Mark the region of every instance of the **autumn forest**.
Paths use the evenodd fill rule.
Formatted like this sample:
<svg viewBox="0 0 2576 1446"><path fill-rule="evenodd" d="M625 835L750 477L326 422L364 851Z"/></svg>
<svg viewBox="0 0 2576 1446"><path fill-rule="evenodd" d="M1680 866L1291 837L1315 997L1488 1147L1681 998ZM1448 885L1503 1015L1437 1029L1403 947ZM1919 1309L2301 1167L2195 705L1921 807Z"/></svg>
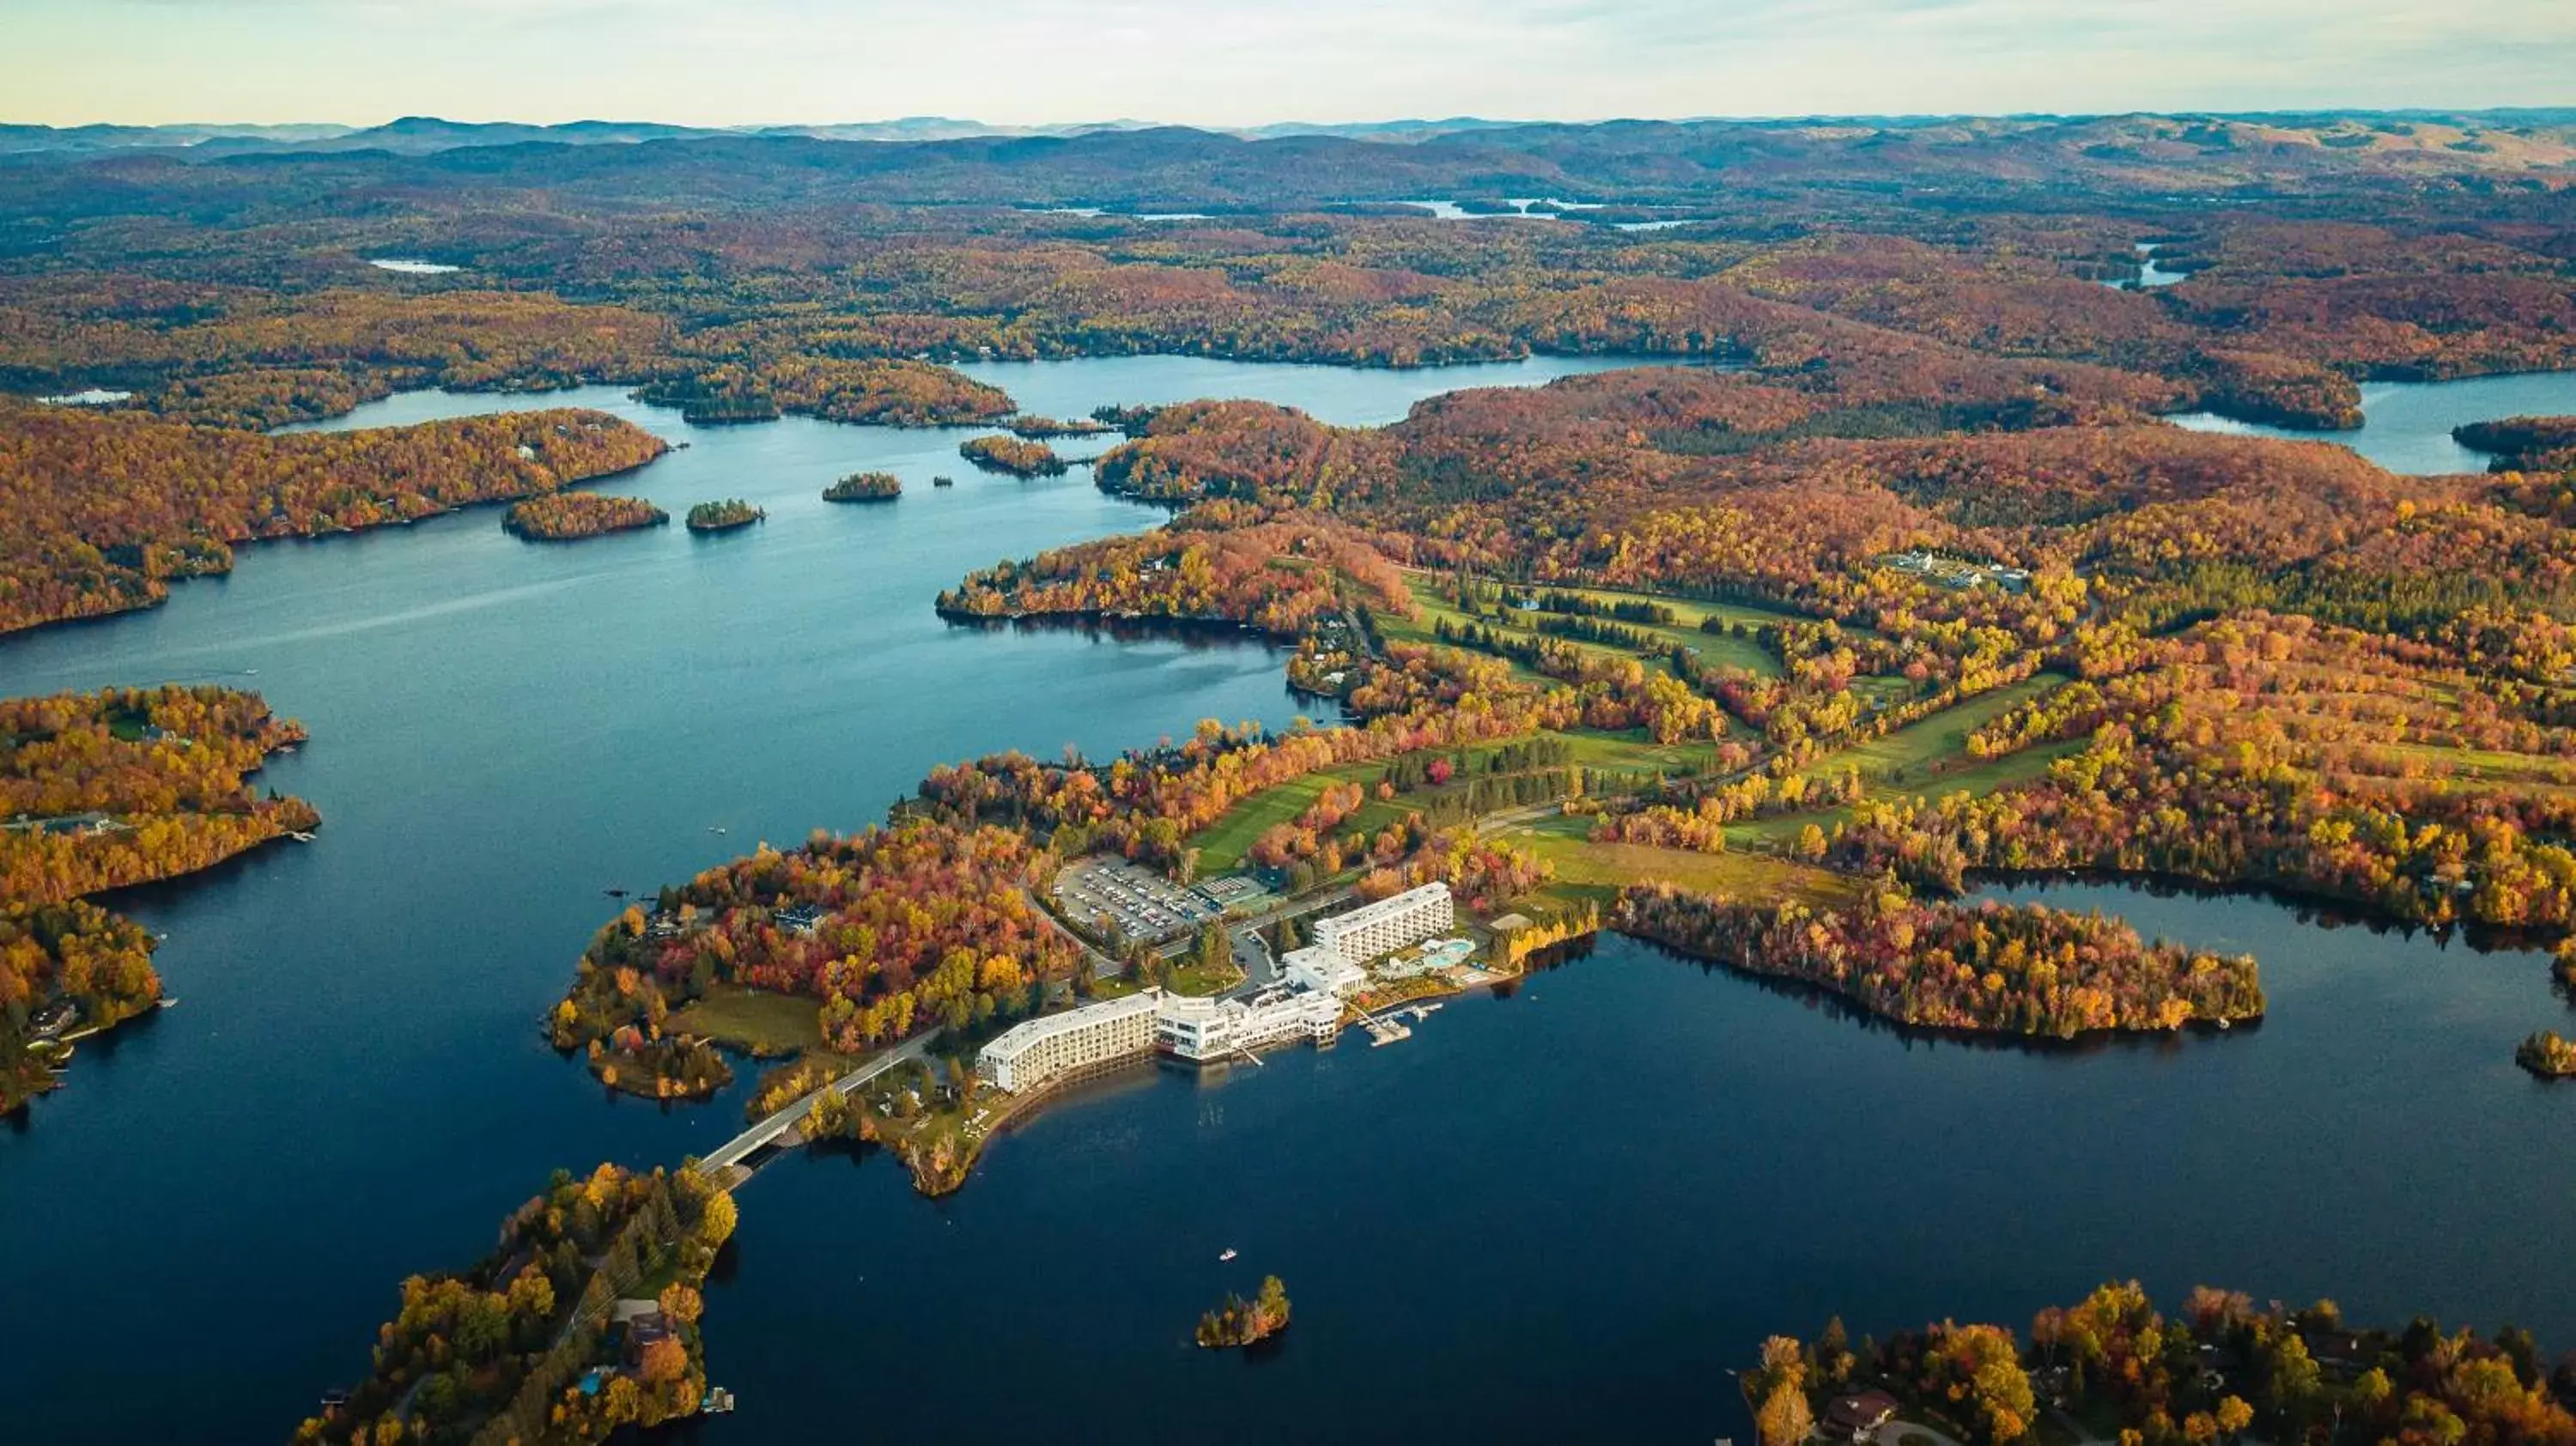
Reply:
<svg viewBox="0 0 2576 1446"><path fill-rule="evenodd" d="M807 1138L891 1145L925 1195L964 1187L984 1134L914 1130L823 1087L890 1050L919 1049L932 1099L976 1100L972 1050L1019 1020L1232 967L1223 942L1143 948L1052 902L1068 864L1114 858L1184 886L1237 875L1286 900L1371 900L1445 882L1491 960L1514 975L1601 929L1868 1016L1911 1040L2191 1039L2182 1068L2276 1010L2258 958L2161 941L2105 914L1973 899L1984 883L2063 874L2274 891L2392 925L2511 939L2576 959L2576 417L2495 415L2457 431L2488 470L2404 475L2346 448L2371 385L2576 369L2576 127L2459 120L2138 117L1888 125L1507 127L1418 142L1258 142L1159 130L1032 147L699 138L625 146L10 162L0 207L0 634L149 608L269 542L384 527L474 506L533 544L664 525L661 507L595 490L669 450L640 425L572 407L329 434L278 429L421 388L517 393L614 384L697 425L913 427L1016 499L1071 486L1138 503L1133 532L994 560L916 602L962 630L1065 625L1245 631L1281 648L1303 717L1285 728L1212 721L1106 752L952 758L892 805L624 897L563 953L563 993L526 1002L533 1029L603 1089L688 1110L756 1067L753 1122L814 1097ZM1742 1382L1765 1446L1794 1446L1845 1397L1878 1392L1977 1446L2021 1441L2069 1416L2129 1446L2226 1440L2568 1446L2570 1386L2520 1336L2347 1329L2329 1302L2296 1311L2205 1290L2168 1318L2134 1285L2011 1327L1948 1322L1876 1341L1774 1339ZM734 1226L733 1175L680 1163L557 1174L473 1267L406 1281L363 1384L304 1424L311 1441L594 1440L700 1411L709 1394L699 1291ZM305 737L252 693L172 683L0 702L0 1113L61 1082L76 1041L158 1004L152 937L96 896L316 832L316 808L256 786L261 761ZM1541 387L1448 392L1377 428L1224 396L1039 417L961 363L1156 354L1406 368L1554 354L1622 363ZM683 518L709 551L764 548L794 529L747 500L706 498ZM1207 1315L1201 1345L1249 1345L1287 1323L1278 1280ZM870 469L822 492L873 522L947 498ZM1440 220L1404 199L1585 196L1553 219ZM2519 1057L2539 1077L2576 1074L2569 1046L2536 1017ZM442 257L444 270L369 268L384 254Z"/></svg>

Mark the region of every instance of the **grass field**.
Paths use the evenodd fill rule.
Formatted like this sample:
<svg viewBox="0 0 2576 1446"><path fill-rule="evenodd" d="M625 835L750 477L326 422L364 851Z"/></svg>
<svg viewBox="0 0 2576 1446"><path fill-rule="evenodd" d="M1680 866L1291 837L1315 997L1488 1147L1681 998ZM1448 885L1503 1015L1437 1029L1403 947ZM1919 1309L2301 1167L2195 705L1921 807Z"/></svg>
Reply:
<svg viewBox="0 0 2576 1446"><path fill-rule="evenodd" d="M818 1004L812 999L720 985L703 998L673 1013L666 1022L666 1033L699 1035L761 1055L774 1056L821 1047Z"/></svg>
<svg viewBox="0 0 2576 1446"><path fill-rule="evenodd" d="M1207 877L1240 869L1251 846L1268 828L1291 821L1312 805L1328 785L1382 770L1377 765L1351 765L1306 775L1249 796L1188 842L1199 850L1199 872Z"/></svg>
<svg viewBox="0 0 2576 1446"><path fill-rule="evenodd" d="M1964 744L1968 735L2024 700L2042 695L2067 681L2060 675L2042 673L2021 683L1983 695L1874 740L1831 754L1806 769L1809 774L1831 774L1856 764L1863 772L1866 797L1919 796L1934 798L1960 792L1982 794L2041 775L2056 760L2081 749L2082 740L2037 745L1989 762L1967 763ZM1793 838L1812 822L1829 829L1845 810L1831 809L1773 816L1729 826L1729 843L1776 846Z"/></svg>
<svg viewBox="0 0 2576 1446"><path fill-rule="evenodd" d="M1543 907L1589 901L1605 905L1628 883L1658 881L1733 898L1777 900L1794 898L1825 905L1849 903L1858 884L1846 876L1769 855L1740 853L1718 855L1638 845L1594 842L1589 839L1590 819L1559 816L1504 835L1511 841L1530 847L1553 866L1555 878L1528 901Z"/></svg>
<svg viewBox="0 0 2576 1446"><path fill-rule="evenodd" d="M1779 662L1751 640L1699 631L1700 622L1712 615L1756 627L1787 622L1812 621L1790 613L1730 604L1713 604L1660 596L1650 599L1675 609L1676 621L1668 625L1636 624L1604 619L1652 636L1662 648L1677 644L1696 650L1707 662L1735 665L1765 676L1777 676L1781 670ZM1440 597L1440 580L1430 573L1407 573L1407 583L1420 616L1413 620L1380 617L1379 631L1391 640L1436 643L1436 625L1443 620L1458 628L1473 621ZM1570 638L1561 640L1590 653L1622 657L1638 656L1622 648ZM1587 589L1551 589L1568 591L1606 602L1630 596ZM1525 681L1545 682L1544 676L1515 663L1514 676ZM1523 630L1541 614L1515 614L1516 624Z"/></svg>
<svg viewBox="0 0 2576 1446"><path fill-rule="evenodd" d="M1826 766L1835 768L1854 763L1873 778L1892 775L1889 782L1903 784L1915 782L1915 775L1939 760L1965 758L1965 741L1970 734L2021 703L2046 693L2068 681L2062 675L2042 673L2022 682L1977 697L1871 741L1837 752Z"/></svg>
<svg viewBox="0 0 2576 1446"><path fill-rule="evenodd" d="M1165 987L1173 994L1201 997L1216 995L1243 982L1244 974L1240 969L1229 964L1221 968L1208 968L1195 963L1175 963L1166 976Z"/></svg>

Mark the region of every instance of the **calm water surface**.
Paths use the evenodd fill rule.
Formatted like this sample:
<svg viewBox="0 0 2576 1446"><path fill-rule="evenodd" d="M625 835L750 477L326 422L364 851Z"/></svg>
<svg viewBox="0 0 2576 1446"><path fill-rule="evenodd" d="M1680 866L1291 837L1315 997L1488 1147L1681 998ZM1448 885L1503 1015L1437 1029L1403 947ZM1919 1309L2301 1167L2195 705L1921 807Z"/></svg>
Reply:
<svg viewBox="0 0 2576 1446"><path fill-rule="evenodd" d="M1845 1313L1860 1332L1952 1313L2019 1320L2112 1274L2175 1291L2203 1278L2286 1299L2331 1293L2359 1313L2514 1319L2576 1344L2576 1275L2555 1228L2576 1178L2564 1136L2576 1093L2537 1086L2509 1064L2512 1041L2562 1015L2538 959L2305 922L2280 905L2057 886L2166 934L2259 953L2276 1010L2263 1027L2190 1043L2037 1054L1925 1043L1618 941L1503 1000L1460 1001L1399 1046L1285 1054L1216 1082L1147 1071L1040 1116L999 1143L962 1196L926 1203L882 1159L788 1158L747 1188L740 1250L712 1302L712 1370L745 1404L710 1440L969 1439L1111 1422L1130 1439L1254 1438L1743 1439L1730 1377L1764 1334ZM971 566L1153 521L1079 479L1022 485L963 468L947 434L785 422L707 430L598 390L520 402L606 406L692 446L615 485L666 506L737 494L769 508L765 526L714 539L668 528L551 548L508 539L489 509L343 540L246 548L232 578L184 584L159 611L0 643L0 692L208 677L258 687L315 735L264 780L322 808L321 839L120 901L169 940L159 962L180 1007L83 1053L69 1086L0 1143L0 1316L11 1441L277 1440L327 1386L353 1379L405 1273L467 1263L553 1166L670 1163L733 1132L742 1091L692 1110L608 1098L534 1030L616 887L646 888L808 829L866 824L935 763L1002 747L1110 751L1213 717L1283 721L1296 710L1266 647L945 628L927 599ZM1421 375L1084 362L1004 372L1025 405L1062 414L1171 394L1263 394L1348 422L1392 417ZM1289 1280L1299 1323L1274 1356L1212 1358L1184 1344L1195 1313L1268 1270ZM908 492L892 506L830 507L818 489L857 468L895 470ZM368 425L493 407L495 398L399 397L347 420ZM900 1388L853 1385L899 1361Z"/></svg>
<svg viewBox="0 0 2576 1446"><path fill-rule="evenodd" d="M2359 387L2365 425L2352 432L2319 432L2263 426L2200 412L2168 419L2193 430L2297 440L2327 440L2340 443L2394 473L2421 475L2485 472L2490 456L2461 446L2451 438L2451 429L2466 423L2526 415L2576 415L2576 372L2519 374L2430 383L2365 383Z"/></svg>
<svg viewBox="0 0 2576 1446"><path fill-rule="evenodd" d="M1249 1439L1703 1442L1750 1434L1730 1375L1771 1331L1811 1332L1839 1310L1857 1336L1954 1314L2015 1324L2108 1278L2140 1278L2169 1299L2204 1280L2299 1302L2330 1294L2361 1316L2401 1321L2417 1312L2533 1324L2549 1343L2576 1338L2563 1218L2576 1164L2564 1144L2576 1093L2532 1082L2508 1058L2521 1033L2561 1019L2542 958L2318 923L2267 899L2161 897L2117 886L2058 884L1997 892L2126 914L2148 932L2261 956L2275 1016L2258 1028L2177 1040L2038 1052L1914 1039L1831 1006L1616 939L1506 998L1457 1001L1396 1046L1289 1052L1215 1080L1150 1069L1037 1117L993 1146L968 1189L941 1205L911 1199L891 1162L830 1156L781 1160L745 1191L738 1271L711 1296L713 1375L742 1392L742 1411L708 1438L826 1440L855 1407L841 1362L919 1361L925 1342L973 1339L973 1356L1014 1361L1012 1389L976 1393L967 1417L944 1391L863 1391L865 1420L889 1439L1051 1438L1069 1421L1115 1422L1129 1440ZM1272 1358L1213 1357L1185 1341L1196 1312L1271 1271L1289 1283L1296 1322Z"/></svg>

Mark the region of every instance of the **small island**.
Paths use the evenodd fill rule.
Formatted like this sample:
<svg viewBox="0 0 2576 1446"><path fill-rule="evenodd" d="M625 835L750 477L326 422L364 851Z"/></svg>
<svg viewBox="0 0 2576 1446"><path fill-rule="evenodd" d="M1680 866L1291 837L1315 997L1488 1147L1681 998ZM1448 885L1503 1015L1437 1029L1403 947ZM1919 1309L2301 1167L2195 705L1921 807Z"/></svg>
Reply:
<svg viewBox="0 0 2576 1446"><path fill-rule="evenodd" d="M891 473L878 471L855 473L842 478L822 492L823 499L832 502L874 502L891 501L900 497L902 489L900 480Z"/></svg>
<svg viewBox="0 0 2576 1446"><path fill-rule="evenodd" d="M727 499L721 501L703 502L692 506L686 516L685 525L691 532L712 533L736 530L765 520L765 511L741 499Z"/></svg>
<svg viewBox="0 0 2576 1446"><path fill-rule="evenodd" d="M514 504L504 517L503 527L515 536L534 541L568 541L668 524L668 513L638 498L563 491Z"/></svg>
<svg viewBox="0 0 2576 1446"><path fill-rule="evenodd" d="M2554 1031L2540 1031L2526 1038L2516 1049L2515 1061L2538 1078L2554 1080L2576 1076L2576 1044Z"/></svg>
<svg viewBox="0 0 2576 1446"><path fill-rule="evenodd" d="M1280 1278L1275 1275L1266 1277L1255 1299L1249 1301L1229 1293L1222 1305L1202 1315L1195 1332L1196 1345L1209 1349L1247 1347L1279 1334L1290 1322L1290 1303Z"/></svg>
<svg viewBox="0 0 2576 1446"><path fill-rule="evenodd" d="M968 461L981 469L1024 478L1059 475L1066 471L1068 464L1044 443L1007 436L985 436L971 439L961 444L960 453Z"/></svg>

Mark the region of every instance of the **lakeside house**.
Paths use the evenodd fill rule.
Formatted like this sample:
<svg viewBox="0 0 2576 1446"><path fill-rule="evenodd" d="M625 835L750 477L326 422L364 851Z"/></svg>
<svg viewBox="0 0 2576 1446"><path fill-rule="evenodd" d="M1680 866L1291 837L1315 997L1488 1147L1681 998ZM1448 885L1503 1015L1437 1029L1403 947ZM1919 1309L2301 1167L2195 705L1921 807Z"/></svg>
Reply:
<svg viewBox="0 0 2576 1446"><path fill-rule="evenodd" d="M798 937L813 937L825 913L818 905L799 904L773 911L772 920L778 927Z"/></svg>
<svg viewBox="0 0 2576 1446"><path fill-rule="evenodd" d="M1838 1396L1827 1404L1820 1425L1820 1435L1830 1441L1870 1442L1881 1427L1894 1417L1899 1403L1887 1392L1872 1389Z"/></svg>
<svg viewBox="0 0 2576 1446"><path fill-rule="evenodd" d="M35 1039L55 1038L67 1032L76 1025L80 1017L78 1005L74 1000L58 998L47 1003L35 1011L29 1021L30 1032Z"/></svg>
<svg viewBox="0 0 2576 1446"><path fill-rule="evenodd" d="M91 837L127 829L128 825L102 812L86 812L77 814L54 817L20 816L0 825L0 829L14 832L43 834L49 836Z"/></svg>

